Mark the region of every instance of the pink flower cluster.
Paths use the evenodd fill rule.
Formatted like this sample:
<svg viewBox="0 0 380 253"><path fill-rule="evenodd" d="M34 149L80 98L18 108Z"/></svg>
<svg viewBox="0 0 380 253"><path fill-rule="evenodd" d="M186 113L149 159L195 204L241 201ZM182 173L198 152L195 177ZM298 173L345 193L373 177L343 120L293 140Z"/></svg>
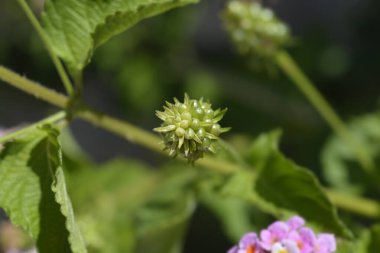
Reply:
<svg viewBox="0 0 380 253"><path fill-rule="evenodd" d="M277 221L270 225L268 228L261 231L259 236L255 233L248 233L243 236L238 244L229 250L228 253L330 253L336 251L336 242L333 234L322 233L317 235L309 228L304 226L305 222L304 219L298 216L294 216L285 222L281 221Z"/></svg>

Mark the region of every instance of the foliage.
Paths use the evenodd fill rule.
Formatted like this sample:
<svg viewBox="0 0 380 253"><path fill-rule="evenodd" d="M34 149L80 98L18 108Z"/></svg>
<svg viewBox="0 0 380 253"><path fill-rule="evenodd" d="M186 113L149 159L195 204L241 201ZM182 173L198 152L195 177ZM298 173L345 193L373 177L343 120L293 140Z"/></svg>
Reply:
<svg viewBox="0 0 380 253"><path fill-rule="evenodd" d="M91 252L178 252L181 248L181 242L187 222L194 209L194 202L191 190L188 186L193 177L189 174L179 168L171 169L155 172L142 164L127 160L118 159L107 163L94 169L94 165L84 164L79 171L73 172L69 175L69 188L82 230Z"/></svg>
<svg viewBox="0 0 380 253"><path fill-rule="evenodd" d="M353 159L352 151L336 136L332 136L327 142L322 154L323 170L325 177L330 184L341 191L346 192L348 191L356 194L366 192L377 191L380 189L372 177L378 178L380 174L377 171L376 174L369 177L359 169L360 165ZM380 115L378 111L353 119L349 124L350 129L367 153L372 157L373 157L376 164L376 168L379 166L380 148L379 142L380 138Z"/></svg>
<svg viewBox="0 0 380 253"><path fill-rule="evenodd" d="M0 206L5 209L13 223L22 227L37 241L37 245L40 252L65 252L69 250L80 253L87 252L82 237L75 220L70 200L67 193L65 179L62 168L61 149L57 140L58 132L49 126L44 126L43 129L36 129L29 132L19 138L15 141L7 144L1 154L0 171L1 190L0 199Z"/></svg>
<svg viewBox="0 0 380 253"><path fill-rule="evenodd" d="M97 0L96 1L82 0L78 1L74 0L69 2L62 0L48 0L45 4L45 10L43 14L43 21L48 35L51 41L50 45L52 46L55 53L65 61L72 73L76 74L82 71L90 60L95 49L112 37L131 27L143 19L153 16L166 11L172 8L194 2L194 0L154 0L134 1L118 0L111 3L107 1Z"/></svg>
<svg viewBox="0 0 380 253"><path fill-rule="evenodd" d="M276 130L268 135L260 136L256 144L254 144L251 150L252 154L259 154L258 150L265 150L266 154L261 156L265 158L264 159L258 159L258 163L261 164L255 187L258 194L267 200L282 208L285 208L300 214L305 217L308 221L315 222L323 227L335 232L338 235L349 238L352 236L350 231L345 227L338 217L335 209L325 194L316 177L306 169L299 166L287 159L277 150L276 139L279 135ZM262 166L263 160L266 162Z"/></svg>
<svg viewBox="0 0 380 253"><path fill-rule="evenodd" d="M183 253L187 233L199 206L203 207L218 221L223 233L233 245L243 234L265 228L273 219L282 219L301 214L317 233L334 233L338 240L338 252L376 252L379 248L380 228L376 224L367 230L364 223L345 214L343 219L338 215L337 207L376 219L380 217L380 208L376 200L361 199L360 193L376 199L379 191L378 157L380 150L378 143L380 124L378 113L362 116L345 126L313 88L311 83L282 50L289 42L288 28L277 19L270 10L262 7L258 2L250 3L234 1L228 4L224 17L229 32L245 53L255 53L267 63L279 65L306 94L320 112L337 132L327 143L321 155L325 179L334 189L334 194L323 186L313 171L293 161L279 149L280 131L263 132L253 140L245 135L237 148L231 142L220 140L219 135L229 130L218 125L227 110L213 110L210 103L203 100L191 99L186 94L183 104L176 99L155 114L164 122L155 130L163 136L163 144L156 135L130 123L119 120L91 109L83 101L82 74L97 48L115 36L148 18L191 3L196 0L46 0L41 17L42 26L36 21L24 0L18 0L45 43L70 96L59 94L26 78L0 66L0 79L24 91L62 108L63 112L16 131L0 134L0 142L4 147L0 146L0 204L13 224L20 227L30 235L39 252L72 252ZM96 162L85 153L66 130L74 118L80 118L130 141L159 153L168 148L172 156L179 154L192 164L186 164L180 159L166 163L137 161L130 158L114 158L106 162ZM130 60L123 67L127 73L117 74L121 81L128 80L144 87L128 87L125 91L140 94L127 96L132 100L149 104L148 92L155 93L153 99L161 99L160 84L165 68L159 59L143 53L137 60ZM220 94L213 78L207 70L198 67L190 71L178 71L177 75L193 73L185 78L189 87L195 85L200 93ZM371 173L363 169L358 150L375 161ZM115 45L116 58L104 64L105 68L118 65L118 61L123 61L121 45ZM368 212L365 206L355 206L354 197L370 205L375 212ZM134 52L141 41L129 42ZM171 48L176 46L161 38L161 43ZM245 115L243 125L249 125L250 116ZM69 73L56 61L55 56L63 62ZM339 199L332 197L340 192L346 192ZM130 70L138 74L129 76ZM173 65L183 62L177 59ZM168 21L170 27L177 25ZM76 91L72 95L69 87ZM65 75L70 74L71 82Z"/></svg>

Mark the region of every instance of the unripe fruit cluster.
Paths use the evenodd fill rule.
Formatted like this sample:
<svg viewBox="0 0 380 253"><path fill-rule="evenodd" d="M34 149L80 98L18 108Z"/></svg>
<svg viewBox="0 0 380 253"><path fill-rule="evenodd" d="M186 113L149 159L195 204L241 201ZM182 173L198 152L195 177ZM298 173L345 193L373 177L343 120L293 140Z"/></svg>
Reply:
<svg viewBox="0 0 380 253"><path fill-rule="evenodd" d="M165 150L169 150L169 155L174 157L180 154L192 163L202 157L206 153L210 152L215 153L217 145L218 136L222 133L227 132L230 128L222 128L218 123L223 117L227 109L221 110L222 109L213 110L210 103L201 100L190 99L186 93L185 95L183 103L174 97L174 104L167 102L165 107L164 105L164 111L156 111L156 114L163 122L160 127L153 129L162 135L163 142L165 146Z"/></svg>
<svg viewBox="0 0 380 253"><path fill-rule="evenodd" d="M288 27L276 17L270 9L262 7L260 3L253 1L232 0L228 4L223 14L226 29L229 33L232 40L237 45L239 52L245 55L250 55L263 58L273 57L278 50L289 44L290 38Z"/></svg>

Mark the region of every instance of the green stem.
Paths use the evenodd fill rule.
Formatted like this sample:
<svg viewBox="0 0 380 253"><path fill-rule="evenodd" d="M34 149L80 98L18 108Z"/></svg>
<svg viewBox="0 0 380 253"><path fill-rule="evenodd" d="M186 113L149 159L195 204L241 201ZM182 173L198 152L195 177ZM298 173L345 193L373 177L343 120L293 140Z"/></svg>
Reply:
<svg viewBox="0 0 380 253"><path fill-rule="evenodd" d="M67 97L63 95L49 89L41 85L36 82L29 80L22 76L0 65L0 79L23 91L43 100L58 107L62 108L66 108L67 103L69 101Z"/></svg>
<svg viewBox="0 0 380 253"><path fill-rule="evenodd" d="M66 113L63 111L61 111L48 117L40 121L28 126L16 131L10 133L5 135L5 136L0 137L0 143L5 143L10 141L30 131L31 130L36 128L45 124L52 124L62 120L66 117Z"/></svg>
<svg viewBox="0 0 380 253"><path fill-rule="evenodd" d="M80 72L76 73L73 77L73 78L76 88L76 94L78 97L82 97L83 89L83 77L82 72Z"/></svg>
<svg viewBox="0 0 380 253"><path fill-rule="evenodd" d="M162 146L160 138L153 134L131 124L94 111L90 109L80 109L75 115L95 125L105 129L132 142L143 146L159 153L163 153ZM27 93L32 94L41 99L61 108L65 108L69 99L65 96L57 93L35 82L29 80L5 68L0 66L0 79ZM372 200L340 194L327 190L327 193L330 197L332 202L341 208L358 214L372 218L380 218L380 205L376 202ZM236 172L241 170L241 166L225 161L219 161L210 157L206 157L197 161L197 164L208 169L227 174ZM266 206L267 209L274 213L270 206ZM255 201L255 196L252 196L252 202Z"/></svg>
<svg viewBox="0 0 380 253"><path fill-rule="evenodd" d="M50 40L41 26L39 22L32 11L29 7L25 0L18 0L18 2L20 6L23 10L35 29L39 35L47 50L57 70L63 84L69 96L73 96L73 88L70 80L61 62L54 52L50 44Z"/></svg>
<svg viewBox="0 0 380 253"><path fill-rule="evenodd" d="M76 116L89 122L101 128L105 129L126 139L133 143L139 144L157 152L162 152L163 147L160 143L161 140L157 136L126 122L113 118L102 113L96 112L90 109L84 109L77 112Z"/></svg>
<svg viewBox="0 0 380 253"><path fill-rule="evenodd" d="M276 60L278 65L293 82L304 94L309 100L324 119L337 134L341 138L350 146L362 168L368 172L372 172L374 168L373 161L363 149L362 145L358 142L350 132L344 123L331 106L302 71L291 57L291 56L284 51L280 51L276 56Z"/></svg>

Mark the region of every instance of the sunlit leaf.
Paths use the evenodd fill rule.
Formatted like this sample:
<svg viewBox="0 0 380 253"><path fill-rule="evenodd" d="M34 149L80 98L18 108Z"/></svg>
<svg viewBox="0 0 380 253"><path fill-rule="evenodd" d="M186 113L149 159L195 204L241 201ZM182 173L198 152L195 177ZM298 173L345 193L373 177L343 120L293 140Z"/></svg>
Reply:
<svg viewBox="0 0 380 253"><path fill-rule="evenodd" d="M81 71L90 60L95 49L115 35L116 35L131 27L140 21L147 18L164 12L173 8L196 2L196 0L115 0L111 1L97 0L46 0L44 10L42 17L45 29L50 39L51 45L55 53L63 59L71 71L74 75Z"/></svg>
<svg viewBox="0 0 380 253"><path fill-rule="evenodd" d="M335 208L329 200L317 179L310 171L296 164L282 155L273 141L278 137L277 131L271 133L261 135L255 145L260 143L260 149L253 148L252 151L259 150L261 159L255 158L253 165L259 166L259 173L255 185L255 189L259 196L281 208L287 209L300 215L310 222L314 222L320 226L323 230L333 232L342 237L351 238L351 233L339 219ZM252 154L257 157L258 155Z"/></svg>
<svg viewBox="0 0 380 253"><path fill-rule="evenodd" d="M47 125L42 129L35 129L25 134L13 142L7 144L0 157L0 207L4 208L13 223L25 229L37 242L37 246L40 253L69 252L79 253L87 252L85 245L78 227L75 220L70 200L67 193L64 174L62 169L61 148L57 140L58 132Z"/></svg>

